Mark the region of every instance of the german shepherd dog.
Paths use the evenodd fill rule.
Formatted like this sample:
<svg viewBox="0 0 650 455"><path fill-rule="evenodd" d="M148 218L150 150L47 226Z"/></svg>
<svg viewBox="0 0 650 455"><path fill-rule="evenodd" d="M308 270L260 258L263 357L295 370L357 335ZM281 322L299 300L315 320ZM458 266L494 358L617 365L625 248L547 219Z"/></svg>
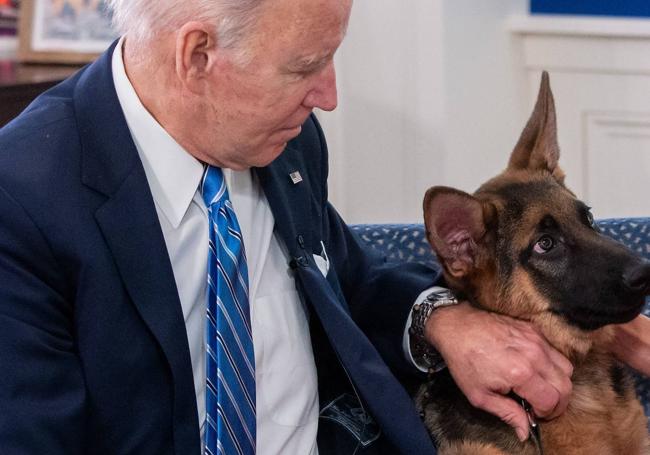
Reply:
<svg viewBox="0 0 650 455"><path fill-rule="evenodd" d="M424 197L424 214L428 240L443 267L446 281L458 296L477 307L530 322L536 326L550 343L574 363L573 390L566 412L555 420L539 423L539 433L522 443L511 428L499 419L472 406L446 371L431 375L416 396L416 404L442 455L627 455L650 454L647 422L628 373L606 349L613 335L609 324L629 322L640 313L650 289L650 266L620 244L600 234L595 227L590 209L565 186L563 172L558 165L559 153L554 102L550 87L548 73L544 72L535 108L511 156L506 170L480 187L473 195L449 187L432 187Z"/></svg>

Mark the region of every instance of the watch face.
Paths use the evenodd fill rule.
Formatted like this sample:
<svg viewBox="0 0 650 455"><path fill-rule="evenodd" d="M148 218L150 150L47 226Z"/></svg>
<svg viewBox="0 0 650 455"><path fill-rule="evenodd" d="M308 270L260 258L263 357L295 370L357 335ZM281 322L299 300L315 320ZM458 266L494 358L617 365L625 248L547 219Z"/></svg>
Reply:
<svg viewBox="0 0 650 455"><path fill-rule="evenodd" d="M437 301L435 300L447 299L451 299L456 300L455 296L454 295L450 290L445 289L441 289L431 293L427 298L428 300Z"/></svg>
<svg viewBox="0 0 650 455"><path fill-rule="evenodd" d="M428 294L422 302L413 306L412 313L412 317L410 331L411 335L423 339L424 337L426 323L431 313L436 309L442 307L454 305L459 303L451 291L447 289L439 289Z"/></svg>
<svg viewBox="0 0 650 455"><path fill-rule="evenodd" d="M459 302L451 291L446 289L443 289L430 293L426 300L432 303L434 308L458 304Z"/></svg>

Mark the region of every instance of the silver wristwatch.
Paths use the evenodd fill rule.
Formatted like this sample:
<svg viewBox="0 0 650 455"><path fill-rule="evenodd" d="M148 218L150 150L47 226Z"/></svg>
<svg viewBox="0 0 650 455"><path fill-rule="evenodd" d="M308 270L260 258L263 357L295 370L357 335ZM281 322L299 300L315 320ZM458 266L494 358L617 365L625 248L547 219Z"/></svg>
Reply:
<svg viewBox="0 0 650 455"><path fill-rule="evenodd" d="M450 290L441 288L431 293L421 302L413 306L412 312L411 325L409 329L411 351L414 359L418 364L424 366L431 373L437 372L445 368L444 361L440 355L428 342L425 337L425 329L427 321L431 315L436 309L448 306L457 305L459 301Z"/></svg>

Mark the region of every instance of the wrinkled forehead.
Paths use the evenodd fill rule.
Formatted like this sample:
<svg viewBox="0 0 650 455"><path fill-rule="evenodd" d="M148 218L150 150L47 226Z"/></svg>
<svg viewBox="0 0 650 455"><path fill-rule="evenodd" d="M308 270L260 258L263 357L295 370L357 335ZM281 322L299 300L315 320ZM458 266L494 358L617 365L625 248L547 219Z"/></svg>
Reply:
<svg viewBox="0 0 650 455"><path fill-rule="evenodd" d="M330 34L339 36L345 33L349 19L352 4L351 0L273 0L265 3L259 13L257 33L265 38L281 39L286 36L299 35L308 35L316 37Z"/></svg>
<svg viewBox="0 0 650 455"><path fill-rule="evenodd" d="M267 2L259 13L258 21L250 36L249 49L274 60L285 60L289 58L308 60L317 60L331 57L340 45L346 33L352 4L351 0L275 0Z"/></svg>

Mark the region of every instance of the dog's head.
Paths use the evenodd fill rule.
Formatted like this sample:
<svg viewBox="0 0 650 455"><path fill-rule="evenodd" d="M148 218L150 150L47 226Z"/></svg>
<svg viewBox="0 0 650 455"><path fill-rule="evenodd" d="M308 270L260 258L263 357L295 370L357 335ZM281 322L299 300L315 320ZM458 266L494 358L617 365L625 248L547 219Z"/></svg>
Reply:
<svg viewBox="0 0 650 455"><path fill-rule="evenodd" d="M424 215L428 239L443 266L446 279L450 286L475 304L493 311L532 321L551 327L559 322L577 337L608 324L626 322L638 315L650 290L650 266L620 244L600 234L594 225L590 209L564 186L564 174L558 165L559 154L554 103L550 88L548 74L544 72L536 106L511 156L506 170L486 183L473 195L449 187L435 187L428 190L424 200Z"/></svg>

